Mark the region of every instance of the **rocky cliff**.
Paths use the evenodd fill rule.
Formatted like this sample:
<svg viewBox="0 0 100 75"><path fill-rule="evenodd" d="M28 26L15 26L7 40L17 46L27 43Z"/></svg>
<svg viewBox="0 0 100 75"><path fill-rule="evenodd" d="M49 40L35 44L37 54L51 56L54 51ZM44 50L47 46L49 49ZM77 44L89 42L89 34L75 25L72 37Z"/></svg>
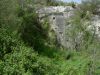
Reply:
<svg viewBox="0 0 100 75"><path fill-rule="evenodd" d="M57 6L53 7L55 6L51 6L49 7L45 7L38 10L37 11L38 15L39 13L39 18L41 22L44 21L45 18L48 18L51 28L51 30L53 30L55 32L58 43L62 45L63 47L68 48L74 48L75 46L73 43L73 42L70 38L66 33L67 32L69 32L69 29L73 28L72 25L71 26L68 22L70 18L74 15L74 12L76 9L70 6ZM91 26L88 26L89 29L95 29L96 36L97 34L100 38L100 33L99 35L100 30L100 26L99 22L100 24L99 17L100 16L94 16L91 22ZM82 39L81 33L75 38L76 41L80 41L78 40Z"/></svg>

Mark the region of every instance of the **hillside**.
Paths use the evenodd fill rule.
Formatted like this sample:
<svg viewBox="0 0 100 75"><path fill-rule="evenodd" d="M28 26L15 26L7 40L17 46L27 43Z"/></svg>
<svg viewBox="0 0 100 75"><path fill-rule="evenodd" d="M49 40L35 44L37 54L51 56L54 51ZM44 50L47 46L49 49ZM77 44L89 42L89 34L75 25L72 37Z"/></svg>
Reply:
<svg viewBox="0 0 100 75"><path fill-rule="evenodd" d="M69 3L65 3L55 0L0 0L0 75L100 75L100 23L100 5L99 7L100 1L98 0L83 0L81 4L78 4L73 2Z"/></svg>

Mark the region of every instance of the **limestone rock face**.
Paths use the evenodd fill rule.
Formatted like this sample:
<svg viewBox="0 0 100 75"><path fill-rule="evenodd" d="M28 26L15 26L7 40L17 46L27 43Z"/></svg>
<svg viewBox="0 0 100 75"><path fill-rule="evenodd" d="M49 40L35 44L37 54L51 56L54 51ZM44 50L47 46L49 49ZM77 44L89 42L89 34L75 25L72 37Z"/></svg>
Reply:
<svg viewBox="0 0 100 75"><path fill-rule="evenodd" d="M94 27L95 33L100 39L100 16L99 15L95 15L93 18L92 23L92 27Z"/></svg>
<svg viewBox="0 0 100 75"><path fill-rule="evenodd" d="M37 11L38 15L39 13L39 17L40 21L43 21L44 18L49 18L49 22L52 30L55 32L58 43L65 47L69 47L70 46L70 42L68 42L65 34L66 30L66 26L67 28L66 23L67 19L69 19L73 14L74 9L70 6L65 6L67 7L62 6L58 6L54 7L55 6L51 6L49 7L45 7L38 10Z"/></svg>

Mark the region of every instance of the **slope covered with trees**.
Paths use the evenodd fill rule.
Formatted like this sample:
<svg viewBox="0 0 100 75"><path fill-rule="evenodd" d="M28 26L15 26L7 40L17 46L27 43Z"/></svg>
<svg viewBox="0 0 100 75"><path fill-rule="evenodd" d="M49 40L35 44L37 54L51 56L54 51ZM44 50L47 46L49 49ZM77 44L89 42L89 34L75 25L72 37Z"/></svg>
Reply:
<svg viewBox="0 0 100 75"><path fill-rule="evenodd" d="M85 33L83 43L80 47L80 51L75 50L78 48L71 50L60 48L55 44L50 43L51 41L49 35L48 37L49 24L48 22L44 23L40 23L38 19L38 14L34 13L37 12L34 10L38 8L36 6L42 7L40 6L49 6L53 5L55 6L60 4L59 2L52 0L0 0L0 75L99 75L100 73L100 65L99 56L100 50L99 52L100 46L99 48L99 43L96 42L99 40L92 40L93 43L91 43L91 37L93 36L86 31L83 32ZM76 17L75 15L73 19L72 17L72 21L71 23L75 25L75 26L80 28L80 31L82 31L82 26L84 19L87 20L87 17L91 17L89 16L87 16L85 12L76 11ZM93 7L87 5L87 7L83 4L81 7L81 10L85 11L89 10L92 13L94 13L91 8ZM72 40L74 37L72 34L77 34L77 28L74 33L74 31L71 31L73 38L72 36ZM48 45L50 44L54 45L52 46ZM96 50L96 52L94 57L94 53ZM90 8L88 9L87 9L88 6ZM89 0L91 1L93 0Z"/></svg>

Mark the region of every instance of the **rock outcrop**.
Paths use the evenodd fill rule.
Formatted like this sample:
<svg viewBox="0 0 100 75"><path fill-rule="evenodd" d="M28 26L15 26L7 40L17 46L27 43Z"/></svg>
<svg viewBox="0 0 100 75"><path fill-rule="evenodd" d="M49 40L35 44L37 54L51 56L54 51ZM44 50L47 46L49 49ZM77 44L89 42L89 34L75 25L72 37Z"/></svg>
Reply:
<svg viewBox="0 0 100 75"><path fill-rule="evenodd" d="M36 12L39 14L39 18L40 18L42 22L43 19L48 17L49 18L50 26L51 24L51 29L53 29L57 37L58 44L59 42L62 46L66 47L69 45L65 45L69 43L67 42L66 41L66 34L65 36L66 28L66 20L70 18L73 14L74 9L70 6L65 6L67 7L62 6L58 6L54 7L55 6L49 6L51 7L46 7L42 8Z"/></svg>
<svg viewBox="0 0 100 75"><path fill-rule="evenodd" d="M55 6L51 6L49 7L45 7L38 10L37 11L38 15L39 13L39 18L41 22L44 21L45 18L48 18L49 20L50 25L52 30L55 32L58 43L65 47L66 48L75 48L75 44L74 46L73 43L71 39L70 40L69 36L66 35L66 30L68 33L68 31L72 26L70 24L69 25L67 21L70 20L68 19L74 15L74 12L76 9L70 6L57 6L53 7ZM100 31L100 23L99 16L95 16L94 18L93 16L93 21L91 22L91 26L89 26L91 30L91 28L94 28L96 33L100 38L100 33L99 35ZM82 39L81 33L80 33L75 40L78 41L80 40L80 37Z"/></svg>

